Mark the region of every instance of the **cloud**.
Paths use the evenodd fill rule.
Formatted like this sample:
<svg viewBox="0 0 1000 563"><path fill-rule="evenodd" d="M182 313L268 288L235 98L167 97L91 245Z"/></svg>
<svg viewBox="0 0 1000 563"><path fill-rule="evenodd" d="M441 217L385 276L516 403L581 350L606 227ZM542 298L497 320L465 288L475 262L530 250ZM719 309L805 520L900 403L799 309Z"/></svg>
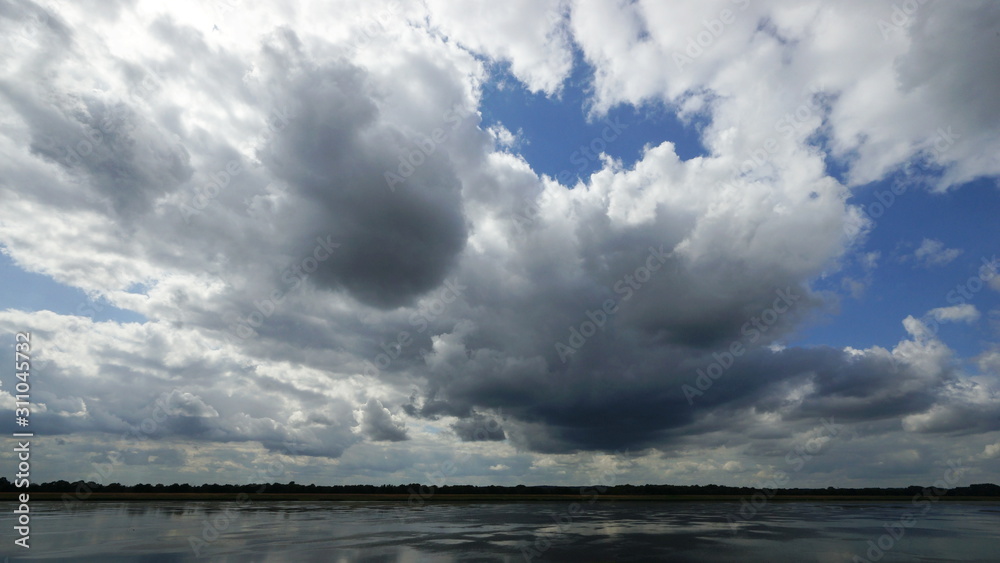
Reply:
<svg viewBox="0 0 1000 563"><path fill-rule="evenodd" d="M28 325L36 353L32 371L47 382L33 393L37 413L32 422L38 430L61 437L83 431L104 434L114 441L135 444L151 440L187 440L193 443L239 444L254 441L275 452L293 446L299 455L336 457L357 439L350 431L354 421L345 398L353 394L350 385L319 387L319 372L278 362L261 361L249 366L246 359L230 347L212 348L191 332L179 331L168 324L96 322L89 319L46 312L28 313L9 311L0 313L0 326L12 333ZM296 383L282 385L280 377L291 377ZM106 360L95 363L90 359L102 355ZM137 380L146 382L141 388L134 388Z"/></svg>
<svg viewBox="0 0 1000 563"><path fill-rule="evenodd" d="M156 467L152 455L185 466L186 477L237 481L249 469L291 455L304 483L370 475L413 482L452 459L465 459L462 476L569 482L608 464L591 453L630 449L622 479L698 481L745 478L780 467L786 452L826 416L858 428L860 436L814 478L893 480L897 475L874 462L882 453L902 467L913 460L982 451L996 420L988 375L969 386L951 350L914 316L902 320L907 336L891 349L807 347L788 343L806 322L833 305L818 280L839 274L856 258L867 276L880 255L859 250L872 223L851 199L860 187L898 172L935 170L929 189L952 189L971 178L997 173L996 96L994 4L923 4L907 24L883 37L877 24L890 7L866 3L789 5L769 3L574 2L393 3L383 11L354 2L277 9L263 4L226 12L124 2L97 19L83 9L16 3L0 16L8 58L0 72L0 106L7 120L0 139L0 242L15 264L147 318L143 323L104 322L50 311L0 311L0 328L33 331L38 353L38 430L66 442L44 471L75 471L78 456L105 451L129 431L154 440L162 453L133 444L124 478L178 480ZM539 174L516 149L530 141L482 118L490 74L509 69L514 87L557 98L578 69L592 95L580 109L598 118L614 107L674 112L697 130L706 153L684 160L670 141L648 144L633 164L609 160L571 187ZM912 257L923 265L945 265L962 252L925 238ZM970 305L933 309L934 320L972 322L979 310ZM858 295L871 281L866 277L843 284ZM937 437L962 433L965 445ZM689 402L684 385L703 393Z"/></svg>
<svg viewBox="0 0 1000 563"><path fill-rule="evenodd" d="M343 243L342 249L320 265L313 278L320 287L343 288L360 301L380 307L394 307L408 302L441 284L467 239L459 184L444 150L427 133L409 133L381 121L376 96L363 69L336 63L317 67L296 52L298 39L289 30L276 38L272 56L275 75L269 78L287 86L275 94L275 104L287 103L296 117L274 137L263 160L273 174L289 186L283 193L284 207L269 219L281 224L306 226L297 236L307 241L326 236ZM459 124L460 115L445 109L437 128L443 132ZM433 97L459 99L454 84L439 82ZM387 174L398 174L399 185L388 186Z"/></svg>
<svg viewBox="0 0 1000 563"><path fill-rule="evenodd" d="M487 0L473 0L460 7L450 2L439 0L432 0L428 3L432 25L441 27L444 32L460 43L479 53L487 54L492 59L509 63L513 74L533 92L558 93L570 72L572 63L571 38L566 28L565 16L569 9L568 3L561 0L519 0L503 5Z"/></svg>
<svg viewBox="0 0 1000 563"><path fill-rule="evenodd" d="M1000 403L996 392L972 382L949 385L945 390L946 398L925 412L905 416L902 420L903 429L910 432L963 434L992 432L1000 429Z"/></svg>
<svg viewBox="0 0 1000 563"><path fill-rule="evenodd" d="M162 399L166 406L165 411L166 415L175 416L212 417L218 417L219 413L212 407L204 402L200 397L188 392L182 392L176 389Z"/></svg>
<svg viewBox="0 0 1000 563"><path fill-rule="evenodd" d="M407 432L404 424L393 416L387 408L383 407L381 401L373 398L360 408L359 421L361 428L361 432L371 440L376 441L388 441L393 442L404 441L408 439Z"/></svg>
<svg viewBox="0 0 1000 563"><path fill-rule="evenodd" d="M913 255L916 261L926 267L941 266L948 264L964 252L960 249L951 249L945 248L944 244L940 241L932 239L924 238L921 244L915 251Z"/></svg>
<svg viewBox="0 0 1000 563"><path fill-rule="evenodd" d="M779 2L705 2L681 8L648 0L624 5L591 0L573 5L570 27L586 59L595 65L595 108L601 112L621 102L639 104L662 99L675 104L690 116L710 111L713 123L704 130L703 144L714 154L732 151L744 155L761 148L769 134L804 139L821 129L829 153L847 166L848 184L860 187L909 161L947 167L935 189L945 189L980 175L996 174L1000 169L982 156L983 143L994 148L999 141L982 119L1000 113L998 102L983 94L972 94L965 104L956 103L967 84L979 83L982 70L996 68L998 63L983 56L1000 42L995 34L972 32L1000 19L1000 11L986 3L968 3L957 9L923 4L902 25L884 35L877 22L892 18L891 5L855 2L831 6L817 3L793 8ZM830 95L823 113L798 109L811 85ZM847 54L865 53L864 61L849 69L818 75L813 70L827 67ZM968 43L941 36L936 29L970 29ZM755 90L744 87L764 73L775 79ZM954 61L946 78L934 72L943 60Z"/></svg>
<svg viewBox="0 0 1000 563"><path fill-rule="evenodd" d="M990 444L985 447L981 455L982 459L991 459L1000 456L1000 442L996 443Z"/></svg>
<svg viewBox="0 0 1000 563"><path fill-rule="evenodd" d="M121 452L119 457L124 464L134 466L145 466L156 465L167 466L176 468L185 465L188 461L185 451L166 448L155 448L157 449L136 450L132 450ZM99 463L107 463L103 456L95 456L94 462Z"/></svg>
<svg viewBox="0 0 1000 563"><path fill-rule="evenodd" d="M976 358L979 369L983 372L991 372L996 374L1000 374L1000 346L995 345L984 352Z"/></svg>
<svg viewBox="0 0 1000 563"><path fill-rule="evenodd" d="M481 415L476 415L470 418L462 419L454 423L451 427L462 441L501 441L506 439L506 435L500 423L495 419Z"/></svg>
<svg viewBox="0 0 1000 563"><path fill-rule="evenodd" d="M936 308L929 311L928 315L940 322L960 322L971 323L977 320L981 315L974 305L967 304Z"/></svg>

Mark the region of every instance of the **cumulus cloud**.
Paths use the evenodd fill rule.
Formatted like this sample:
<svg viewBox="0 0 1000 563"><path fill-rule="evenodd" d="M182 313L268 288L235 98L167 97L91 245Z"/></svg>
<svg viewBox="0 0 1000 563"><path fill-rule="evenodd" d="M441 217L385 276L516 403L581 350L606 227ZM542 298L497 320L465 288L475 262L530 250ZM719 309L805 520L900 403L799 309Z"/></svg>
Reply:
<svg viewBox="0 0 1000 563"><path fill-rule="evenodd" d="M408 440L405 424L395 418L382 404L379 400L373 398L360 408L358 417L362 433L373 441L386 441L395 442Z"/></svg>
<svg viewBox="0 0 1000 563"><path fill-rule="evenodd" d="M991 372L995 374L1000 374L1000 346L995 346L986 351L977 358L977 362L979 367L982 372Z"/></svg>
<svg viewBox="0 0 1000 563"><path fill-rule="evenodd" d="M991 459L1000 456L1000 442L996 443L990 444L985 447L981 455L982 459Z"/></svg>
<svg viewBox="0 0 1000 563"><path fill-rule="evenodd" d="M176 389L162 399L166 406L164 410L166 415L177 416L212 417L218 417L219 413L212 407L204 402L200 397L188 392L182 392Z"/></svg>
<svg viewBox="0 0 1000 563"><path fill-rule="evenodd" d="M995 34L979 33L969 42L947 40L935 33L934 29L980 29L999 18L995 7L983 2L965 4L957 10L935 5L922 5L889 33L884 33L877 23L892 16L891 4L852 2L830 6L817 3L795 7L778 2L705 2L683 7L664 5L651 0L632 3L625 7L602 1L580 1L571 14L571 28L585 56L595 64L596 107L601 110L623 102L637 103L664 98L693 113L711 110L713 124L705 130L705 143L713 152L732 151L743 155L761 147L766 137L777 130L803 140L823 125L828 148L834 155L848 159L848 179L853 186L871 182L911 159L949 167L937 185L940 190L982 174L997 174L997 163L983 156L983 143L995 147L998 140L981 117L998 114L997 101L984 94L970 94L965 104L954 104L964 84L979 83L981 72L998 64L983 57L1000 39ZM821 113L798 108L803 104L803 92L814 86L833 95L824 120ZM847 53L854 53L859 63L851 67L816 73ZM934 71L936 59L953 61L947 79ZM754 89L744 87L765 73L775 79ZM731 63L736 59L754 61L745 65Z"/></svg>
<svg viewBox="0 0 1000 563"><path fill-rule="evenodd" d="M531 90L554 94L558 93L570 72L572 63L571 37L566 28L566 17L570 6L563 0L517 0L503 5L487 0L476 0L460 5L441 0L431 0L428 4L432 25L439 26L447 34L476 52L486 54L492 59L509 63L513 74Z"/></svg>

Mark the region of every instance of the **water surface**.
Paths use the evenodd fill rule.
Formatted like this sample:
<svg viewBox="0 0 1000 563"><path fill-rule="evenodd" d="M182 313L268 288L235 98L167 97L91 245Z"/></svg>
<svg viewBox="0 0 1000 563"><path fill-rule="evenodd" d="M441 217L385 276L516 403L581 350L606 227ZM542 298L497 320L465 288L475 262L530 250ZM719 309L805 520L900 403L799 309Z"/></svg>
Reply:
<svg viewBox="0 0 1000 563"><path fill-rule="evenodd" d="M191 561L480 562L551 561L679 561L804 561L827 562L864 561L931 561L996 562L1000 556L1000 502L936 502L925 511L909 502L770 502L753 514L743 504L731 502L588 502L430 503L414 508L401 503L357 502L257 502L243 507L233 502L88 502L69 512L58 502L32 502L30 551L12 545L13 503L1 503L0 524L4 531L0 552L12 560L151 562Z"/></svg>

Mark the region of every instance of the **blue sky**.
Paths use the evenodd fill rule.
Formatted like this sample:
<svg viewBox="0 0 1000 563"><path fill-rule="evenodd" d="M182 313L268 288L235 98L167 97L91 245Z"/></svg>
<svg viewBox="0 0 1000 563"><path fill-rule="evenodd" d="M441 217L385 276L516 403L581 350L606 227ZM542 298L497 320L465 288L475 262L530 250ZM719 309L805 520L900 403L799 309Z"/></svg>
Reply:
<svg viewBox="0 0 1000 563"><path fill-rule="evenodd" d="M789 486L903 486L932 483L955 460L963 465L963 483L992 481L1000 471L1000 277L980 268L1000 252L996 213L1000 206L1000 59L1000 9L994 2L918 3L904 13L891 2L630 2L561 0L341 2L328 3L132 2L98 20L71 3L21 2L0 16L6 63L0 71L0 326L4 335L31 330L35 367L31 429L54 445L39 451L38 480L91 478L108 482L236 482L271 468L266 480L324 483L419 483L436 474L447 483L580 485L612 473L618 482L749 485L787 476ZM0 429L13 431L10 374L0 374ZM808 444L821 450L818 460L790 474L786 454ZM0 363L13 361L13 337L0 350ZM834 438L821 429L833 419L846 430ZM15 462L11 452L0 452L0 467Z"/></svg>
<svg viewBox="0 0 1000 563"><path fill-rule="evenodd" d="M603 166L598 156L601 151L622 162L623 166L630 167L641 157L644 147L668 141L676 144L678 155L684 160L705 154L698 132L699 119L692 119L690 123L683 123L666 104L650 102L638 106L624 105L613 108L602 117L588 117L591 108L593 71L578 51L574 51L574 67L558 95L551 96L541 92L532 93L502 66L492 70L491 81L484 86L482 110L484 126L502 124L513 133L519 133L520 142L516 149L537 171L567 183L583 180ZM605 142L601 135L610 124L623 125L620 134L612 127L613 141Z"/></svg>
<svg viewBox="0 0 1000 563"><path fill-rule="evenodd" d="M87 317L99 322L107 321L124 322L142 322L146 319L140 314L118 308L99 296L95 298L87 295L83 290L62 284L45 275L26 271L15 264L8 255L0 255L0 308L30 311L50 311L65 315L71 315Z"/></svg>
<svg viewBox="0 0 1000 563"><path fill-rule="evenodd" d="M905 191L877 221L858 253L876 252L880 253L879 266L872 275L872 283L860 297L843 296L838 313L830 315L822 326L804 329L803 338L791 342L809 345L862 346L866 343L890 347L906 336L900 321L908 315L919 316L923 311L956 304L948 300L949 292L967 284L970 277L979 276L979 268L996 255L996 242L1000 236L995 211L1000 208L1000 197L994 180L980 179L945 193L932 193L916 188ZM970 325L958 324L942 325L942 338L963 357L971 357L987 349L996 329L985 317ZM948 248L962 249L962 253L945 265L925 265L911 256L925 238L943 241ZM874 193L890 191L897 179L888 179L862 188L856 197L856 203L869 209L878 201ZM995 310L1000 303L996 293L987 289L973 293L966 301L985 311ZM855 261L846 267L843 275L864 276L864 268ZM828 285L836 291L841 276L834 276Z"/></svg>

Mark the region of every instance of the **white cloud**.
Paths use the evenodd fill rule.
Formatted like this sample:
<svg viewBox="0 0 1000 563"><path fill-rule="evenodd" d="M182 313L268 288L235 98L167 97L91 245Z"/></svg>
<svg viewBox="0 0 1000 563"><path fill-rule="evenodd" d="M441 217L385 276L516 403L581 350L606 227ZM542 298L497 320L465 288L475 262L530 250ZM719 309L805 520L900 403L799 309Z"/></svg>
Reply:
<svg viewBox="0 0 1000 563"><path fill-rule="evenodd" d="M457 42L492 58L510 63L512 73L532 91L554 94L559 92L571 69L572 59L569 36L565 28L565 13L567 9L563 0L516 0L500 3L489 0L473 0L459 4L445 0L428 0L428 6L432 28L439 26L443 33Z"/></svg>
<svg viewBox="0 0 1000 563"><path fill-rule="evenodd" d="M516 148L521 141L521 134L516 135L502 125L495 125L487 129L499 147L502 147L507 149Z"/></svg>
<svg viewBox="0 0 1000 563"><path fill-rule="evenodd" d="M711 109L714 121L706 131L706 144L713 153L732 152L746 154L760 147L778 119L789 116L780 126L798 139L805 139L825 123L831 153L846 160L850 185L864 185L915 158L950 167L936 187L946 188L979 175L1000 173L1000 164L983 155L994 154L1000 142L983 116L997 114L997 101L984 93L971 95L964 104L952 103L989 69L996 70L998 62L985 56L1000 40L995 34L977 33L967 41L956 41L943 29L977 29L1000 18L992 5L972 2L957 8L923 4L906 27L884 39L877 22L892 15L889 3L843 2L837 4L727 1L705 2L680 6L649 0L624 5L596 0L574 3L571 28L586 57L596 65L597 108L602 111L620 102L668 101L699 110ZM827 108L821 113L799 110L810 84L827 94ZM935 69L941 68L941 61L948 61L949 76L943 79ZM675 63L674 54L689 57L690 63ZM999 72L991 72L987 82L994 83Z"/></svg>
<svg viewBox="0 0 1000 563"><path fill-rule="evenodd" d="M1000 292L1000 275L998 275L994 274L987 278L990 287L996 291Z"/></svg>
<svg viewBox="0 0 1000 563"><path fill-rule="evenodd" d="M878 251L871 251L863 254L861 260L862 264L866 270L876 269L878 261L882 254Z"/></svg>
<svg viewBox="0 0 1000 563"><path fill-rule="evenodd" d="M990 444L985 447L981 455L981 459L991 459L1000 456L1000 442Z"/></svg>
<svg viewBox="0 0 1000 563"><path fill-rule="evenodd" d="M970 304L962 304L953 306L936 308L929 311L928 315L940 322L960 322L971 323L979 319L980 314L976 307Z"/></svg>
<svg viewBox="0 0 1000 563"><path fill-rule="evenodd" d="M944 243L938 240L924 238L919 246L914 252L913 256L917 262L927 267L936 266L942 266L951 262L964 252L960 249L950 249L945 247Z"/></svg>
<svg viewBox="0 0 1000 563"><path fill-rule="evenodd" d="M372 398L356 411L356 418L360 425L360 431L372 441L386 441L395 442L408 440L405 424L391 413L379 400Z"/></svg>

